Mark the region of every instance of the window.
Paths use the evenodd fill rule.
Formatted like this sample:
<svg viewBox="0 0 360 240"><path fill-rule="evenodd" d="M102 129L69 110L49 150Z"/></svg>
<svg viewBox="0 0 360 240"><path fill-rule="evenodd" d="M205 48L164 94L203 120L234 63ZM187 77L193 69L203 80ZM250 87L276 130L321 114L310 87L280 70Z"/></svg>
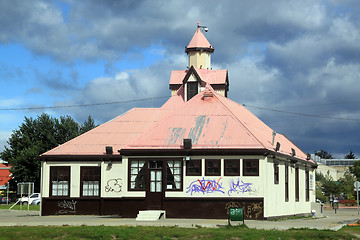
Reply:
<svg viewBox="0 0 360 240"><path fill-rule="evenodd" d="M167 161L166 178L166 189L169 190L181 190L182 188L182 161L180 160L169 160Z"/></svg>
<svg viewBox="0 0 360 240"><path fill-rule="evenodd" d="M310 197L310 193L309 191L310 187L309 180L309 172L307 169L305 172L305 178L306 184L305 182L306 190L306 201L308 202Z"/></svg>
<svg viewBox="0 0 360 240"><path fill-rule="evenodd" d="M279 184L279 168L278 164L274 163L274 184Z"/></svg>
<svg viewBox="0 0 360 240"><path fill-rule="evenodd" d="M206 169L205 175L208 176L220 176L221 174L221 167L220 163L221 163L220 159L206 159L205 162L205 171Z"/></svg>
<svg viewBox="0 0 360 240"><path fill-rule="evenodd" d="M163 161L151 160L148 161L148 166L150 178L149 180L150 188L150 192L162 192L163 190Z"/></svg>
<svg viewBox="0 0 360 240"><path fill-rule="evenodd" d="M100 167L81 167L80 171L81 191L81 196L99 196L100 182Z"/></svg>
<svg viewBox="0 0 360 240"><path fill-rule="evenodd" d="M69 190L70 184L70 166L51 166L50 169L50 192L51 196L70 196L70 188Z"/></svg>
<svg viewBox="0 0 360 240"><path fill-rule="evenodd" d="M187 82L187 100L189 100L193 97L198 94L198 82Z"/></svg>
<svg viewBox="0 0 360 240"><path fill-rule="evenodd" d="M288 202L289 200L289 183L288 185L289 177L289 169L288 164L285 164L285 201Z"/></svg>
<svg viewBox="0 0 360 240"><path fill-rule="evenodd" d="M130 189L133 190L145 190L145 161L143 160L130 160Z"/></svg>
<svg viewBox="0 0 360 240"><path fill-rule="evenodd" d="M223 174L226 176L239 176L240 174L240 160L238 159L225 159L224 162L225 173Z"/></svg>
<svg viewBox="0 0 360 240"><path fill-rule="evenodd" d="M201 160L189 160L191 161L186 161L186 175L189 176L201 176Z"/></svg>
<svg viewBox="0 0 360 240"><path fill-rule="evenodd" d="M297 201L298 203L299 199L299 169L297 166L295 169L295 201Z"/></svg>
<svg viewBox="0 0 360 240"><path fill-rule="evenodd" d="M243 176L259 176L259 159L243 159Z"/></svg>

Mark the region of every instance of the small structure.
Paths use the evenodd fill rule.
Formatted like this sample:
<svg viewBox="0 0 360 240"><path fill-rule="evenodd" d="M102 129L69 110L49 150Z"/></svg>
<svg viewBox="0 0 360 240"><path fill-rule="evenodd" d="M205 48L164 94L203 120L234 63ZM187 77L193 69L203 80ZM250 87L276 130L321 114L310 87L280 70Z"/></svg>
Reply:
<svg viewBox="0 0 360 240"><path fill-rule="evenodd" d="M10 170L11 167L3 163L0 163L0 190L4 190L7 189L7 184L10 179L11 179L11 175Z"/></svg>
<svg viewBox="0 0 360 240"><path fill-rule="evenodd" d="M206 39L199 24L195 33L186 49L189 59L189 69L172 72L169 85L172 94L168 101L160 108L135 108L92 130L41 155L42 181L41 185L42 203L42 215L69 214L83 214L118 215L135 218L140 211L149 210L158 210L157 216L170 218L220 218L227 219L228 209L241 207L244 211L244 219L264 219L282 216L311 214L311 203L315 201L315 169L317 164L304 153L284 135L276 133L243 106L227 98L229 83L227 70L211 70L211 57L214 48Z"/></svg>

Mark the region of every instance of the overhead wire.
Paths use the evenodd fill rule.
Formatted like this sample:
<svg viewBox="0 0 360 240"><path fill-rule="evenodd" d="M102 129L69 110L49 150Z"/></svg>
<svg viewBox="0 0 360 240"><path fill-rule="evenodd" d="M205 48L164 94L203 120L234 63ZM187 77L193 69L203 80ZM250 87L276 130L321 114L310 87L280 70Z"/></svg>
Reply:
<svg viewBox="0 0 360 240"><path fill-rule="evenodd" d="M161 97L156 97L150 98L138 99L123 101L110 102L100 103L83 104L73 105L69 105L49 106L29 107L5 108L0 108L0 111L12 111L29 110L33 110L50 109L69 108L83 107L87 107L105 105L120 104L127 103L144 101L148 100L152 100L168 98L168 96L165 96Z"/></svg>
<svg viewBox="0 0 360 240"><path fill-rule="evenodd" d="M290 114L301 116L310 117L314 117L328 119L342 120L351 121L360 122L360 119L345 118L337 117L333 117L320 115L314 114L303 113L286 111L275 109L261 107L250 105L243 104L243 106L249 107L257 109L265 110L270 111L281 113Z"/></svg>
<svg viewBox="0 0 360 240"><path fill-rule="evenodd" d="M31 110L54 109L67 108L88 107L105 105L120 104L135 102L145 101L150 100L164 99L170 97L168 96L160 96L162 97L157 97L138 99L128 100L124 101L120 101L100 103L92 103L86 104L68 105L50 106L28 107L5 108L0 108L0 111L12 111ZM276 109L268 108L245 104L241 104L246 107L269 111L287 114L289 114L306 117L313 117L326 119L343 120L349 121L360 122L360 119L347 118L337 117L326 116L322 115L305 113L297 112L293 112ZM321 105L332 105L330 104L318 104ZM354 103L352 102L345 102L348 103ZM286 107L281 107L284 108Z"/></svg>

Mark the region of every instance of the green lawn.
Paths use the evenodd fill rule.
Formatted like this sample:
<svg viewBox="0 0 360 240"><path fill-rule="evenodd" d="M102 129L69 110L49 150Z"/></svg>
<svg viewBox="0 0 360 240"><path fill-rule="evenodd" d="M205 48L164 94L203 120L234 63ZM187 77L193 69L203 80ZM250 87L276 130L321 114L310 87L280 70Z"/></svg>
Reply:
<svg viewBox="0 0 360 240"><path fill-rule="evenodd" d="M233 240L240 239L277 239L332 239L336 240L349 239L359 239L354 234L360 234L360 227L346 227L338 231L322 230L315 230L303 229L282 231L274 230L259 230L249 229L245 226L217 228L198 228L162 227L129 227L85 226L79 227L63 226L61 227L0 227L0 239L142 239L208 239L229 239Z"/></svg>
<svg viewBox="0 0 360 240"><path fill-rule="evenodd" d="M38 211L40 211L40 205L30 205L29 208L30 206L29 210ZM8 209L13 205L11 204L7 205L5 204L0 204L0 209ZM15 206L10 210L20 210L20 205L15 205L17 206ZM21 208L21 210L26 210L28 209L28 205L22 205ZM0 236L1 238L1 234Z"/></svg>

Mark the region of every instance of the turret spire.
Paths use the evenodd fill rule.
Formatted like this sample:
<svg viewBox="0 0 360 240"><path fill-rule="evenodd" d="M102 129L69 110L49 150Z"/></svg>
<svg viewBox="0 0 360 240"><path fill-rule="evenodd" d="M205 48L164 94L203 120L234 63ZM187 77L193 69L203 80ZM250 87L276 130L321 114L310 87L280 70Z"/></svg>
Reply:
<svg viewBox="0 0 360 240"><path fill-rule="evenodd" d="M208 41L201 30L202 29L204 29L206 33L208 28L204 26L200 26L199 21L199 19L197 23L197 28L195 33L192 38L185 51L189 56L189 67L193 66L196 68L204 68L211 69L211 53L214 52L214 49Z"/></svg>

